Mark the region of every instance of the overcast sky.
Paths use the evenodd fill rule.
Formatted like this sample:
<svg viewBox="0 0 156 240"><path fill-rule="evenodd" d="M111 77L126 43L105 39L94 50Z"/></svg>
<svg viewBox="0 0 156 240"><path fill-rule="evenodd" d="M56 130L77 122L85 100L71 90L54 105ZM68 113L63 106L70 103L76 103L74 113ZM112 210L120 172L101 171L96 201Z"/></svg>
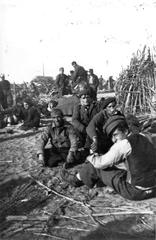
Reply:
<svg viewBox="0 0 156 240"><path fill-rule="evenodd" d="M135 52L146 44L152 48L156 41L156 1L152 0L71 0L0 0L0 47L1 51L0 56L0 73L5 73L7 79L17 82L30 81L37 75L42 75L43 71L43 63L45 75L56 77L59 67L64 67L67 75L72 68L71 63L73 60L87 69L92 68L98 76L102 75L106 79L110 74L116 79L122 68L128 65L133 52Z"/></svg>

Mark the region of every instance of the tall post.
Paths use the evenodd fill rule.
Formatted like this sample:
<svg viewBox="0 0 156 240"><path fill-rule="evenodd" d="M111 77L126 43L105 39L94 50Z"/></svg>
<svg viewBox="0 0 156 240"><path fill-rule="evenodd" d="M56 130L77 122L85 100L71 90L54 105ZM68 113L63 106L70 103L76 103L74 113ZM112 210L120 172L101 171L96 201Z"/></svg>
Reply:
<svg viewBox="0 0 156 240"><path fill-rule="evenodd" d="M42 73L44 77L45 75L44 63L42 65Z"/></svg>

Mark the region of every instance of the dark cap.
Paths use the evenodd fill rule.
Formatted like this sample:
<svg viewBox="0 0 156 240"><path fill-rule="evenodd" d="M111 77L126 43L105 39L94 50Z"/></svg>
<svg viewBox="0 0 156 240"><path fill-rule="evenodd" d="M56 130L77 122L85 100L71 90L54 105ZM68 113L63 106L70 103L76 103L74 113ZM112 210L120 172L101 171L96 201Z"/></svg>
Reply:
<svg viewBox="0 0 156 240"><path fill-rule="evenodd" d="M93 73L93 69L89 69L88 72Z"/></svg>
<svg viewBox="0 0 156 240"><path fill-rule="evenodd" d="M118 103L117 102L115 97L110 97L106 99L105 99L102 105L102 108L105 109L109 103L110 104L112 102Z"/></svg>
<svg viewBox="0 0 156 240"><path fill-rule="evenodd" d="M56 108L53 108L51 111L51 117L63 117L63 114L61 110Z"/></svg>
<svg viewBox="0 0 156 240"><path fill-rule="evenodd" d="M120 123L126 123L126 120L124 116L119 115L115 115L111 117L110 117L105 124L103 128L104 132L109 136L112 131L116 129Z"/></svg>
<svg viewBox="0 0 156 240"><path fill-rule="evenodd" d="M91 97L92 97L92 92L90 88L82 90L79 94L78 94L80 98L82 95L87 95Z"/></svg>
<svg viewBox="0 0 156 240"><path fill-rule="evenodd" d="M27 98L26 97L23 101L23 103L27 103L30 107L32 104L32 103L31 99Z"/></svg>
<svg viewBox="0 0 156 240"><path fill-rule="evenodd" d="M74 65L77 64L76 61L74 61L70 64Z"/></svg>
<svg viewBox="0 0 156 240"><path fill-rule="evenodd" d="M59 69L60 72L61 70L64 71L64 69L65 68L61 67Z"/></svg>

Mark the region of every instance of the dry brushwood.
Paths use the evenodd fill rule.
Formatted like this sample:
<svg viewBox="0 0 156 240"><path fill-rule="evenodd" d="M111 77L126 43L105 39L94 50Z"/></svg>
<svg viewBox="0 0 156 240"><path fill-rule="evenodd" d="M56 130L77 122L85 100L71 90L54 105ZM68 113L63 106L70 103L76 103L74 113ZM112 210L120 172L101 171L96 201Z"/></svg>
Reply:
<svg viewBox="0 0 156 240"><path fill-rule="evenodd" d="M144 113L148 112L149 113L153 112L152 98L156 92L155 79L155 74L154 72L155 68L155 64L151 54L150 49L145 46L142 52L138 50L136 55L133 55L132 59L131 59L129 67L121 72L116 84L116 93L118 97L118 101L121 106L123 111L135 114L136 113Z"/></svg>

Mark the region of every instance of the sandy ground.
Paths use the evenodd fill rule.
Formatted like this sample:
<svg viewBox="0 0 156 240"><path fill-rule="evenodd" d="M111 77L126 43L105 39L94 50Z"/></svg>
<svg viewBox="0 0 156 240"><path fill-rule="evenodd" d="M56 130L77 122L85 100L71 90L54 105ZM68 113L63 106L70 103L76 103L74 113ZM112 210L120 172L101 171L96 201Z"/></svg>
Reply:
<svg viewBox="0 0 156 240"><path fill-rule="evenodd" d="M154 214L156 207L156 199L152 199L138 202L130 201L126 200L114 193L110 193L108 189L102 188L94 189L90 190L83 186L77 189L67 185L61 181L59 172L63 165L61 165L52 169L46 168L44 172L38 176L39 165L36 155L36 145L44 126L37 131L30 131L26 132L19 130L19 126L14 126L9 128L13 129L13 133L8 133L6 128L0 130L0 239L76 239L147 239L155 240L155 232L156 218ZM41 183L51 187L52 191L38 184ZM78 169L80 165L75 168Z"/></svg>

